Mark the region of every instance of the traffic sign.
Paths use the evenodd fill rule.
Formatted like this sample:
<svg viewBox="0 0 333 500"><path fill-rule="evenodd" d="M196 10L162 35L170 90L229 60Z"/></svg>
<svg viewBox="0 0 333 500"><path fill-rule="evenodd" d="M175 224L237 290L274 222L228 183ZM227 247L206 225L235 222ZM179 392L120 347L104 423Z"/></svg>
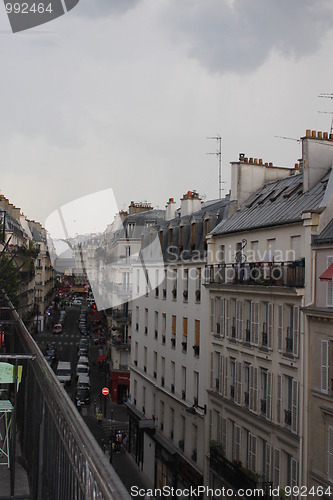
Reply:
<svg viewBox="0 0 333 500"><path fill-rule="evenodd" d="M102 390L102 394L105 396L107 396L109 393L109 389L106 387L105 386Z"/></svg>

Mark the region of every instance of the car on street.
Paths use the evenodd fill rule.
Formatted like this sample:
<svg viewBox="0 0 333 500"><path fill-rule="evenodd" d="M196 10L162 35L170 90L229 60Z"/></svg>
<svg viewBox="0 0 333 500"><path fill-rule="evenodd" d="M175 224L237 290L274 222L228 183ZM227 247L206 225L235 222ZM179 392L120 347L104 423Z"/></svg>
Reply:
<svg viewBox="0 0 333 500"><path fill-rule="evenodd" d="M85 375L79 375L77 382L77 388L79 387L83 387L91 389L90 388L90 377L89 377Z"/></svg>
<svg viewBox="0 0 333 500"><path fill-rule="evenodd" d="M87 358L88 354L88 348L86 347L80 347L78 350L78 359L81 356L86 356Z"/></svg>
<svg viewBox="0 0 333 500"><path fill-rule="evenodd" d="M56 334L60 334L62 331L62 326L59 322L58 324L55 324L53 328L53 333Z"/></svg>
<svg viewBox="0 0 333 500"><path fill-rule="evenodd" d="M77 306L81 306L82 304L82 303L81 299L74 299L72 303L72 305Z"/></svg>
<svg viewBox="0 0 333 500"><path fill-rule="evenodd" d="M90 372L89 367L88 367L85 365L78 364L76 370L76 379L77 377L77 380L80 375L84 375L89 376Z"/></svg>
<svg viewBox="0 0 333 500"><path fill-rule="evenodd" d="M72 376L71 367L71 363L67 361L59 361L57 367L56 374L60 382L65 385L70 385Z"/></svg>
<svg viewBox="0 0 333 500"><path fill-rule="evenodd" d="M88 367L89 369L89 361L88 357L84 356L80 356L78 359L78 360L77 364L80 365L84 365Z"/></svg>
<svg viewBox="0 0 333 500"><path fill-rule="evenodd" d="M77 387L75 396L76 404L79 399L81 404L82 405L89 405L90 403L90 389L86 387Z"/></svg>

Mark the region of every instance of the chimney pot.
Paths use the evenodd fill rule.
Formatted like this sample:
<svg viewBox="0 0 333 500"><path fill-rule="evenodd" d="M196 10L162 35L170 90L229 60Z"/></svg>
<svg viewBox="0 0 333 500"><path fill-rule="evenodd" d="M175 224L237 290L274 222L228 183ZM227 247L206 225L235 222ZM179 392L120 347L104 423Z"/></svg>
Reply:
<svg viewBox="0 0 333 500"><path fill-rule="evenodd" d="M253 164L253 157L250 157L249 162L251 164Z"/></svg>
<svg viewBox="0 0 333 500"><path fill-rule="evenodd" d="M297 163L295 163L295 169L299 169L299 164Z"/></svg>
<svg viewBox="0 0 333 500"><path fill-rule="evenodd" d="M273 167L273 163L271 161L268 166L271 167Z"/></svg>
<svg viewBox="0 0 333 500"><path fill-rule="evenodd" d="M333 135L331 132L329 135L329 139L333 139Z"/></svg>
<svg viewBox="0 0 333 500"><path fill-rule="evenodd" d="M245 155L244 153L239 153L239 161L244 161Z"/></svg>
<svg viewBox="0 0 333 500"><path fill-rule="evenodd" d="M248 163L248 159L246 156L244 159L245 164L246 163Z"/></svg>
<svg viewBox="0 0 333 500"><path fill-rule="evenodd" d="M192 196L192 192L190 191L188 191L187 196L187 198L191 198Z"/></svg>
<svg viewBox="0 0 333 500"><path fill-rule="evenodd" d="M318 131L317 137L320 138L322 138L322 131Z"/></svg>
<svg viewBox="0 0 333 500"><path fill-rule="evenodd" d="M312 130L312 137L316 137L316 135L317 135L315 130Z"/></svg>
<svg viewBox="0 0 333 500"><path fill-rule="evenodd" d="M263 160L261 159L259 159L259 165L262 165L263 164Z"/></svg>
<svg viewBox="0 0 333 500"><path fill-rule="evenodd" d="M308 129L306 131L306 137L310 137L311 135L311 131L312 130Z"/></svg>
<svg viewBox="0 0 333 500"><path fill-rule="evenodd" d="M257 158L254 158L254 164L256 164L257 166L258 162Z"/></svg>
<svg viewBox="0 0 333 500"><path fill-rule="evenodd" d="M323 135L324 139L328 139L328 132L324 132Z"/></svg>
<svg viewBox="0 0 333 500"><path fill-rule="evenodd" d="M169 198L169 203L173 203L174 202L174 198Z"/></svg>

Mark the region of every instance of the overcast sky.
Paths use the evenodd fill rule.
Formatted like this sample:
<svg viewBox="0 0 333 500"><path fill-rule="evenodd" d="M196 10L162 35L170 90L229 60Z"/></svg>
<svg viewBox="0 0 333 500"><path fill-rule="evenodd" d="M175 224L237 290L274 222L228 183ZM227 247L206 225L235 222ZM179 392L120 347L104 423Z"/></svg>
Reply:
<svg viewBox="0 0 333 500"><path fill-rule="evenodd" d="M208 199L218 197L218 156L205 154L217 152L218 143L205 137L221 135L223 175L226 191L230 186L230 161L237 161L240 152L278 165L293 166L302 153L298 141L275 138L281 136L299 139L307 129L329 131L332 115L317 111L333 111L333 100L318 98L319 93L333 93L333 1L326 0L80 0L79 4L67 14L50 23L26 32L12 34L4 7L0 5L0 55L1 59L0 100L0 191L29 217L45 222L46 217L59 207L77 198L105 189L112 189L120 210L126 208L131 200L151 202L154 207L164 208L169 196L179 200L183 193L194 188Z"/></svg>

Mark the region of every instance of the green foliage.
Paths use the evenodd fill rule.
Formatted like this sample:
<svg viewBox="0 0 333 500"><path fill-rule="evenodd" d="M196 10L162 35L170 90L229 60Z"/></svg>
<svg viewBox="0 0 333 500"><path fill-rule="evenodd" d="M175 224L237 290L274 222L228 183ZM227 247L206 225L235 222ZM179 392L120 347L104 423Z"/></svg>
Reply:
<svg viewBox="0 0 333 500"><path fill-rule="evenodd" d="M2 255L0 258L0 290L3 290L5 292L16 309L19 304L19 290L20 286L19 279L19 273L17 268L14 262L6 255Z"/></svg>

